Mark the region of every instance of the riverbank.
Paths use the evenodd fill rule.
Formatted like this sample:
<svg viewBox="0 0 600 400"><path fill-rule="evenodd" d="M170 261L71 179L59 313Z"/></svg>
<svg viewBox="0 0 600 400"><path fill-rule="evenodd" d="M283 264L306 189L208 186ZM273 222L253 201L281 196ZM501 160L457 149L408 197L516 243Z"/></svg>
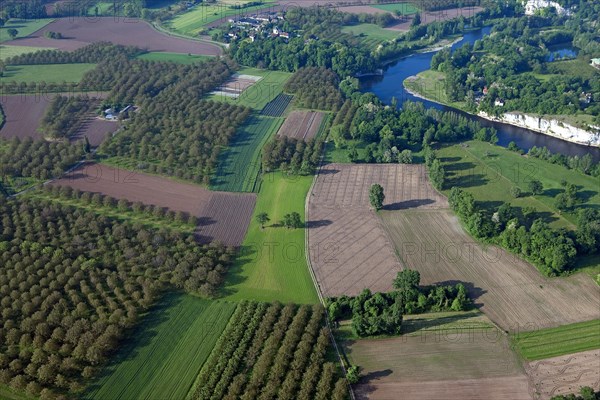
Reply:
<svg viewBox="0 0 600 400"><path fill-rule="evenodd" d="M600 148L600 128L596 131L589 131L558 120L535 116L517 111L505 113L499 116L489 115L482 111L475 113L469 111L460 106L460 102L449 102L446 98L442 80L438 76L437 80L430 78L425 85L417 83L421 77L419 75L426 73L436 73L428 70L416 75L410 76L403 81L403 87L410 94L415 97L445 106L454 108L465 113L479 117L490 121L523 128L552 137L572 143L585 146Z"/></svg>

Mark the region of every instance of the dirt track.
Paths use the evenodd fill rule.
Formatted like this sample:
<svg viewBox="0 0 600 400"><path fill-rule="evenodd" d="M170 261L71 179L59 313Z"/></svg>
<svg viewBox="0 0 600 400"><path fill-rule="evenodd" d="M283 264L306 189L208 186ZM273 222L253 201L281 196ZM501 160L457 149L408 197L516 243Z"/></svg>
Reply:
<svg viewBox="0 0 600 400"><path fill-rule="evenodd" d="M390 291L392 282L401 267L392 244L389 240L375 213L369 208L368 191L372 184L379 183L383 186L386 196L384 207L388 209L447 207L446 199L435 191L427 181L424 166L395 164L330 164L322 167L310 198L308 223L309 231L309 254L320 288L325 296L334 296L343 294L354 295L367 287L375 291Z"/></svg>
<svg viewBox="0 0 600 400"><path fill-rule="evenodd" d="M121 170L105 165L92 163L81 167L70 173L65 177L52 184L59 185L66 185L86 191L108 195L117 199L126 199L132 202L141 202L145 204L156 205L176 211L183 211L199 217L199 222L196 233L201 242L206 242L218 240L227 245L236 246L241 245L249 224L257 197L253 194L243 194L219 192L213 192L196 185L178 182L165 178L133 171Z"/></svg>
<svg viewBox="0 0 600 400"><path fill-rule="evenodd" d="M9 45L44 47L50 47L69 51L86 46L91 43L101 41L108 41L116 44L136 46L153 51L159 51L211 55L221 55L222 49L218 46L213 44L185 39L166 35L154 29L149 23L138 19L103 17L78 17L74 18L62 18L56 20L28 37L3 43ZM60 32L65 38L58 40L47 38L43 35L48 31Z"/></svg>
<svg viewBox="0 0 600 400"><path fill-rule="evenodd" d="M562 394L578 393L580 387L585 386L591 387L597 391L600 390L600 350L591 350L589 351L555 357L529 363L526 369L528 374L532 380L535 390L539 395L539 400L546 400Z"/></svg>

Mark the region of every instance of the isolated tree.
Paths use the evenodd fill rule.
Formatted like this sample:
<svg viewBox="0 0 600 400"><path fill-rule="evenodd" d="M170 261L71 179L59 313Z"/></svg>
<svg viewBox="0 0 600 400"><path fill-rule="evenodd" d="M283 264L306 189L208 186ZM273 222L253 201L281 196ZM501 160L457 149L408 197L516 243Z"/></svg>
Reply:
<svg viewBox="0 0 600 400"><path fill-rule="evenodd" d="M520 188L516 186L512 186L510 190L510 194L515 198L519 198L521 196L522 192Z"/></svg>
<svg viewBox="0 0 600 400"><path fill-rule="evenodd" d="M292 213L284 215L283 224L286 228L290 229L301 228L303 224L299 213L296 212L292 212Z"/></svg>
<svg viewBox="0 0 600 400"><path fill-rule="evenodd" d="M7 30L8 35L12 38L10 39L15 39L18 34L18 30L14 28L11 28Z"/></svg>
<svg viewBox="0 0 600 400"><path fill-rule="evenodd" d="M408 303L417 299L418 295L418 290L420 282L420 273L415 270L408 269L398 272L396 277L393 281L393 287L398 290L405 306Z"/></svg>
<svg viewBox="0 0 600 400"><path fill-rule="evenodd" d="M543 187L542 183L538 180L531 180L528 184L528 190L534 195L538 195L543 193Z"/></svg>
<svg viewBox="0 0 600 400"><path fill-rule="evenodd" d="M346 374L346 378L350 384L357 384L360 378L360 367L355 365L348 367Z"/></svg>
<svg viewBox="0 0 600 400"><path fill-rule="evenodd" d="M373 184L370 189L369 196L370 203L372 207L376 210L378 210L382 209L384 200L385 198L384 190L382 186L378 184Z"/></svg>
<svg viewBox="0 0 600 400"><path fill-rule="evenodd" d="M87 136L84 137L84 141L83 148L85 153L90 153L91 149L91 146L89 140Z"/></svg>
<svg viewBox="0 0 600 400"><path fill-rule="evenodd" d="M261 225L261 229L264 229L264 225L271 220L269 218L267 213L265 212L260 212L256 217L256 221Z"/></svg>
<svg viewBox="0 0 600 400"><path fill-rule="evenodd" d="M411 24L412 27L417 26L421 24L421 17L420 13L416 13L418 14L415 14L414 18Z"/></svg>

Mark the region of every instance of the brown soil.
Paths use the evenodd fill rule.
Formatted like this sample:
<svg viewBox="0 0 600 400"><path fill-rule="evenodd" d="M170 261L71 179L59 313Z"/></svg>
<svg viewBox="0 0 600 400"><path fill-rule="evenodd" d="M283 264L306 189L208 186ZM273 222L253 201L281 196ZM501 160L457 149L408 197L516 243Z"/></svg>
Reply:
<svg viewBox="0 0 600 400"><path fill-rule="evenodd" d="M239 194L220 192L213 192L196 185L178 182L166 178L116 168L101 164L90 163L80 167L61 179L54 182L53 185L66 185L86 191L108 195L117 199L126 199L132 202L137 202L164 207L171 210L185 212L199 217L199 222L196 232L198 238L201 242L220 241L226 245L237 246L241 245L249 224L257 197L253 194Z"/></svg>
<svg viewBox="0 0 600 400"><path fill-rule="evenodd" d="M85 46L91 43L101 41L107 41L117 44L135 46L153 51L159 51L211 55L218 55L222 53L221 47L213 44L185 39L166 35L156 30L148 23L142 20L127 18L97 17L79 17L75 18L63 18L57 19L40 30L25 38L21 38L4 43L8 45L12 45L56 48L63 50L71 51ZM62 34L64 38L59 40L46 38L44 34L49 31L58 32Z"/></svg>
<svg viewBox="0 0 600 400"><path fill-rule="evenodd" d="M310 198L308 223L309 231L309 252L318 283L325 296L335 296L343 294L355 295L367 287L375 291L391 291L392 280L401 269L395 251L374 211L370 209L368 194L371 184L378 183L383 186L386 196L383 208L392 209L446 207L448 201L433 189L426 179L424 167L417 165L387 164L374 165L330 164L321 168L317 180Z"/></svg>
<svg viewBox="0 0 600 400"><path fill-rule="evenodd" d="M306 111L292 111L289 115L277 133L280 136L286 136L298 139L308 140L315 137L318 132L322 122L324 114L320 112Z"/></svg>
<svg viewBox="0 0 600 400"><path fill-rule="evenodd" d="M440 22L456 18L463 16L468 18L484 10L482 7L465 7L463 8L459 8L436 11L421 13L421 18L422 24L428 24L434 22ZM386 27L386 29L401 31L409 31L414 16L407 16L401 19L395 24Z"/></svg>
<svg viewBox="0 0 600 400"><path fill-rule="evenodd" d="M367 339L345 342L343 346L351 364L361 366L363 377L355 389L356 399L419 399L424 400L445 399L452 400L457 399L479 400L483 398L495 400L523 400L530 399L527 377L524 373L519 361L509 347L506 336L496 330L480 331L429 332L418 336L379 339Z"/></svg>
<svg viewBox="0 0 600 400"><path fill-rule="evenodd" d="M95 114L91 113L86 119L77 133L70 138L71 142L82 141L86 136L88 139L91 147L97 147L114 132L118 129L119 125L118 121L111 121L99 118Z"/></svg>
<svg viewBox="0 0 600 400"><path fill-rule="evenodd" d="M43 117L52 99L48 96L26 95L11 95L9 96L0 96L0 101L5 117L5 122L0 130L0 134L3 138L8 139L15 137L23 138L30 137L37 139L42 139L41 135L37 130Z"/></svg>
<svg viewBox="0 0 600 400"><path fill-rule="evenodd" d="M583 352L556 357L546 359L529 363L526 369L529 376L532 381L536 396L535 399L546 400L558 395L574 393L578 393L580 388L584 386L591 387L597 391L600 391L600 350L591 350Z"/></svg>
<svg viewBox="0 0 600 400"><path fill-rule="evenodd" d="M580 274L563 278L546 278L532 265L496 246L484 247L476 242L466 233L450 210L403 210L405 211L381 213L381 220L395 246L403 266L421 272L421 283L425 285L444 282L463 282L478 308L504 330L525 331L595 319L600 309L600 289L588 275Z"/></svg>

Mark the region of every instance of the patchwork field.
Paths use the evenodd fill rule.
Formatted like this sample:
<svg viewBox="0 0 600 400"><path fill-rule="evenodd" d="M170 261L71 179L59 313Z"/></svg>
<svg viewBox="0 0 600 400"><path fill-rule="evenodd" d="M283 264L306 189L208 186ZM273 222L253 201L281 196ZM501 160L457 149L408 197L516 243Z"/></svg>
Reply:
<svg viewBox="0 0 600 400"><path fill-rule="evenodd" d="M283 118L273 118L260 115L251 115L235 134L229 145L220 155L217 170L211 182L211 189L216 190L236 192L256 192L258 188L259 173L261 166L260 153L265 144L277 131L283 122Z"/></svg>
<svg viewBox="0 0 600 400"><path fill-rule="evenodd" d="M153 51L197 54L208 55L218 55L222 53L222 49L216 45L205 42L190 40L163 34L156 30L148 23L142 20L127 18L113 18L109 17L91 18L77 17L79 18L65 18L57 19L29 36L4 43L8 45L43 47L50 47L70 51L100 40L109 41L116 44L136 46ZM44 34L49 31L60 32L65 38L58 40L46 38Z"/></svg>
<svg viewBox="0 0 600 400"><path fill-rule="evenodd" d="M293 99L293 95L284 94L282 93L265 105L260 114L273 117L278 117L283 116L287 108Z"/></svg>
<svg viewBox="0 0 600 400"><path fill-rule="evenodd" d="M304 222L304 208L306 196L312 181L312 176L293 176L289 177L277 172L266 174L261 185L255 210L242 246L240 255L230 269L224 289L225 299L235 301L245 299L251 299L261 301L279 301L283 303L291 302L302 304L308 303L317 304L318 298L307 265L305 255L305 229L288 229L279 225L285 214L298 212ZM266 211L270 220L262 230L254 216Z"/></svg>
<svg viewBox="0 0 600 400"><path fill-rule="evenodd" d="M309 248L312 265L324 296L337 296L342 294L355 295L367 287L375 291L390 291L392 281L401 267L397 259L393 245L389 240L377 216L370 208L368 193L372 184L379 183L384 187L386 198L384 204L384 209L395 210L409 208L426 208L447 206L447 200L435 191L427 181L424 165L384 164L328 164L320 169L314 189L310 196L308 225L309 229Z"/></svg>
<svg viewBox="0 0 600 400"><path fill-rule="evenodd" d="M394 244L403 266L420 271L422 285L445 282L463 282L478 308L503 329L513 331L528 331L598 318L600 307L600 288L588 275L580 274L564 278L545 278L535 267L495 246L484 247L476 242L464 231L456 217L447 209L433 210L406 210L399 212L384 211L381 215L381 221Z"/></svg>
<svg viewBox="0 0 600 400"><path fill-rule="evenodd" d="M284 123L279 130L277 134L280 136L287 136L293 138L307 140L314 138L319 131L325 114L321 112L305 111L292 111L287 117Z"/></svg>
<svg viewBox="0 0 600 400"><path fill-rule="evenodd" d="M530 376L536 399L547 400L555 396L564 394L577 393L582 386L586 386L591 387L597 391L600 390L600 350L591 350L589 351L555 357L529 363L526 367L527 374Z"/></svg>
<svg viewBox="0 0 600 400"><path fill-rule="evenodd" d="M47 83L59 83L63 82L72 83L78 83L86 72L94 68L96 64L52 64L50 65L29 65L7 66L2 77L0 77L0 83L8 83L13 81L18 82L39 82L44 81Z"/></svg>
<svg viewBox="0 0 600 400"><path fill-rule="evenodd" d="M52 183L56 185L65 185L82 190L111 196L117 199L126 199L132 202L140 202L167 208L174 211L186 212L199 218L199 223L195 233L202 243L217 240L227 245L236 246L241 244L247 230L257 197L251 194L240 194L216 192L212 192L196 185L178 182L161 177L142 173L138 171L130 171L101 164L90 163L84 165L69 173L61 179Z"/></svg>
<svg viewBox="0 0 600 400"><path fill-rule="evenodd" d="M85 399L111 400L122 399L170 399L177 400L185 398L195 379L224 329L236 306L234 303L204 300L187 295L170 295L148 314L137 331L130 336L130 342L126 344L118 355L114 364L106 368L103 375L90 389L86 394Z"/></svg>
<svg viewBox="0 0 600 400"><path fill-rule="evenodd" d="M363 377L355 389L357 399L381 400L385 399L396 400L401 392L401 398L431 400L439 399L458 400L480 400L485 392L485 399L500 400L529 400L528 380L518 359L510 349L506 336L497 330L464 330L466 331L432 332L417 336L406 336L382 339L363 339L343 343L343 348L351 364L363 367Z"/></svg>
<svg viewBox="0 0 600 400"><path fill-rule="evenodd" d="M3 27L0 27L0 43L12 40L8 34L8 29L16 29L18 32L16 38L19 38L27 36L37 31L53 21L52 19L46 19L34 19L30 20L16 19L11 19L5 23Z"/></svg>

